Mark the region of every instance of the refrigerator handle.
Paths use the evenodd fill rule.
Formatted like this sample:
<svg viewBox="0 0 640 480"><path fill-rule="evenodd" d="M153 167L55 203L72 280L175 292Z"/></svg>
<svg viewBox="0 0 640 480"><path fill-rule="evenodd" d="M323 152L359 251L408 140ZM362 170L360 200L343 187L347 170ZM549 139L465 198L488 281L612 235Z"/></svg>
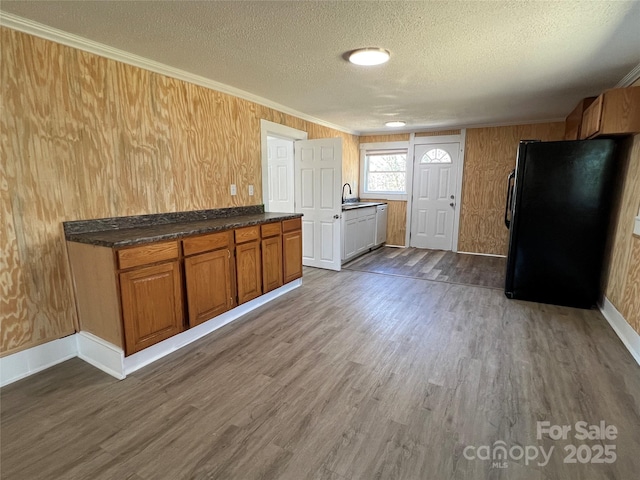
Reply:
<svg viewBox="0 0 640 480"><path fill-rule="evenodd" d="M504 218L506 228L510 228L511 221L509 218L509 214L511 210L512 206L513 189L514 183L513 181L515 177L515 169L508 175L507 185L508 183L507 190L507 194Z"/></svg>

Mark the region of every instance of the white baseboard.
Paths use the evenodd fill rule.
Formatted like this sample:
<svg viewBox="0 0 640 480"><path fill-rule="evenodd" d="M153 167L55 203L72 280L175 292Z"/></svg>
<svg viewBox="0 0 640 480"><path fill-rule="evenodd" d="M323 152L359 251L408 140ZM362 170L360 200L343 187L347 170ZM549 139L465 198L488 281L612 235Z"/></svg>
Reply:
<svg viewBox="0 0 640 480"><path fill-rule="evenodd" d="M71 335L55 340L0 358L0 386L4 386L77 356L77 351L75 335Z"/></svg>
<svg viewBox="0 0 640 480"><path fill-rule="evenodd" d="M612 328L618 336L639 365L640 365L640 336L629 324L622 315L608 299L607 297L603 297L602 303L599 307L601 312Z"/></svg>
<svg viewBox="0 0 640 480"><path fill-rule="evenodd" d="M126 358L122 349L88 332L84 331L0 358L0 387L4 386L72 358L77 357L118 379L123 379L129 374L199 339L272 300L302 285L302 279L298 279L233 309L206 322L130 356Z"/></svg>
<svg viewBox="0 0 640 480"><path fill-rule="evenodd" d="M76 334L78 357L97 368L114 377L120 379L124 379L126 375L124 369L124 353L122 349L86 331L81 331Z"/></svg>
<svg viewBox="0 0 640 480"><path fill-rule="evenodd" d="M459 251L458 252L454 252L456 253L469 255L482 256L493 257L502 258L506 258L506 255L490 254L473 252L469 252Z"/></svg>
<svg viewBox="0 0 640 480"><path fill-rule="evenodd" d="M139 352L124 358L124 375L129 374L199 339L272 300L302 285L302 279L297 279L275 290L271 291L199 325L147 348Z"/></svg>

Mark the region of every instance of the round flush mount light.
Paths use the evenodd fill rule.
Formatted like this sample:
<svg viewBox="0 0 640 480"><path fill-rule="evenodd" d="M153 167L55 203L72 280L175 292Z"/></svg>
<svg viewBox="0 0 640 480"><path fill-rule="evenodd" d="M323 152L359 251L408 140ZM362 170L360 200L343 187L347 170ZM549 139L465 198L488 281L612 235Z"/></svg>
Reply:
<svg viewBox="0 0 640 480"><path fill-rule="evenodd" d="M406 125L406 122L402 121L390 121L385 123L385 126L390 127L402 127Z"/></svg>
<svg viewBox="0 0 640 480"><path fill-rule="evenodd" d="M388 50L376 47L368 47L366 48L358 49L351 52L348 57L349 61L354 64L364 66L371 66L383 64L389 60L390 54Z"/></svg>

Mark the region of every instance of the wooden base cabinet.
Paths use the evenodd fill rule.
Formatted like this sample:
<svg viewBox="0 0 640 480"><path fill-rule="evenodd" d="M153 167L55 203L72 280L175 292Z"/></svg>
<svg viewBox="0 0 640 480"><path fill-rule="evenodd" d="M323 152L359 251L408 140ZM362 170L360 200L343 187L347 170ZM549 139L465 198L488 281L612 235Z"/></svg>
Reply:
<svg viewBox="0 0 640 480"><path fill-rule="evenodd" d="M303 270L302 261L302 239L301 218L283 221L282 249L283 253L283 283L287 283L302 277Z"/></svg>
<svg viewBox="0 0 640 480"><path fill-rule="evenodd" d="M124 350L126 357L210 319L302 276L302 238L300 218L187 237L180 240L163 241L128 247L113 248L66 241L73 278L80 329L96 336Z"/></svg>
<svg viewBox="0 0 640 480"><path fill-rule="evenodd" d="M183 331L183 307L180 269L178 261L174 261L166 263L140 268L119 274L126 351L127 355L134 353Z"/></svg>
<svg viewBox="0 0 640 480"><path fill-rule="evenodd" d="M261 262L260 241L260 235L259 226L247 227L235 230L236 250L236 262L237 290L238 304L244 303L256 298L262 294Z"/></svg>
<svg viewBox="0 0 640 480"><path fill-rule="evenodd" d="M262 272L263 294L276 289L283 285L282 237L280 222L263 225L261 227L261 238Z"/></svg>
<svg viewBox="0 0 640 480"><path fill-rule="evenodd" d="M200 324L231 309L234 304L232 297L232 279L231 256L229 249L224 249L197 255L185 259L185 267L186 287L189 317L189 325L192 327Z"/></svg>
<svg viewBox="0 0 640 480"><path fill-rule="evenodd" d="M235 275L232 257L233 243L233 230L220 232L185 238L182 242L184 261L186 292L188 310L189 326L193 327L227 311L235 306Z"/></svg>

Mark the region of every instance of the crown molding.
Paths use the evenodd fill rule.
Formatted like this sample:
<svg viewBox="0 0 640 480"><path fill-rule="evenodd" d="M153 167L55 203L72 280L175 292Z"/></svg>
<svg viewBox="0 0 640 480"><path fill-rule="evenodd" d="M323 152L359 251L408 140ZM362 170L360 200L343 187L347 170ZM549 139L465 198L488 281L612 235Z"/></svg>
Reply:
<svg viewBox="0 0 640 480"><path fill-rule="evenodd" d="M434 127L416 127L410 128L381 130L367 131L361 131L360 136L388 135L399 134L408 134L413 133L417 134L422 133L436 133L448 130L459 130L473 128L482 128L501 127L525 125L541 124L546 123L564 122L566 118L551 118L550 119L534 120L530 121L524 120L520 121L466 124L462 124Z"/></svg>
<svg viewBox="0 0 640 480"><path fill-rule="evenodd" d="M234 87L158 62L73 34L9 13L0 11L0 25L15 30L71 47L124 63L204 87L249 101L310 122L346 133L359 136L359 132L320 119Z"/></svg>
<svg viewBox="0 0 640 480"><path fill-rule="evenodd" d="M640 62L624 77L621 79L615 87L618 88L622 88L627 87L631 85L640 78Z"/></svg>

